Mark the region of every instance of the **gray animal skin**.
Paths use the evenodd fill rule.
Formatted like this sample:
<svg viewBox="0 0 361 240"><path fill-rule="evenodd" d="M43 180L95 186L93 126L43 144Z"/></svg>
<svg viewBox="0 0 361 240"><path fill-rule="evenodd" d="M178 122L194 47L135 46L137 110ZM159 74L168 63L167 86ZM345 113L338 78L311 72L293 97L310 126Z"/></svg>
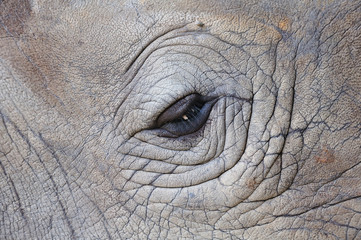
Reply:
<svg viewBox="0 0 361 240"><path fill-rule="evenodd" d="M284 1L202 0L198 1L176 0L88 0L2 0L0 4L0 239L361 239L361 1L324 1L298 0Z"/></svg>

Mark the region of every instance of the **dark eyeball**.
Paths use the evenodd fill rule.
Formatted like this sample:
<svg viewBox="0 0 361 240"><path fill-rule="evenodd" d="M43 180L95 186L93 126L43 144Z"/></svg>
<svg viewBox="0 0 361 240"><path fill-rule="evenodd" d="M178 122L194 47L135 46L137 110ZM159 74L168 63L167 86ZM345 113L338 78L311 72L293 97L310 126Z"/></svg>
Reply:
<svg viewBox="0 0 361 240"><path fill-rule="evenodd" d="M164 111L158 118L156 122L156 127L159 131L158 132L158 136L165 137L177 137L182 136L193 133L197 131L204 125L208 118L211 110L213 106L217 99L213 97L213 98L199 95L201 94L194 93L183 98L173 104Z"/></svg>

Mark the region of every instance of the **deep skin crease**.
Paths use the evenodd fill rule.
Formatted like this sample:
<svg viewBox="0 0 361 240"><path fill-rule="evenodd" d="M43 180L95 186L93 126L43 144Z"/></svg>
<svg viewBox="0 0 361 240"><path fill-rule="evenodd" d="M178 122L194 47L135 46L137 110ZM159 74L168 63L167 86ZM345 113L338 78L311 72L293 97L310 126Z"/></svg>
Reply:
<svg viewBox="0 0 361 240"><path fill-rule="evenodd" d="M128 0L82 1L0 0L0 239L314 239L361 239L361 218L361 1L185 1Z"/></svg>

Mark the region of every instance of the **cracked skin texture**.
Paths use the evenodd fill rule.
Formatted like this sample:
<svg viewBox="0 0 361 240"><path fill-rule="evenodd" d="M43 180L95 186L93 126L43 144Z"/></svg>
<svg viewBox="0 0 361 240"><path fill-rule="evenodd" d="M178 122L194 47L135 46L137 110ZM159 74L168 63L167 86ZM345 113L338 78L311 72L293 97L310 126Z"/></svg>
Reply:
<svg viewBox="0 0 361 240"><path fill-rule="evenodd" d="M7 239L266 239L361 239L361 211L361 78L360 74L361 38L361 1L290 1L286 3L275 1L174 1L166 4L162 1L47 1L37 0L29 1L0 1L0 239ZM177 100L194 92L218 98L204 126L195 133L177 138L161 138L152 127L160 114Z"/></svg>

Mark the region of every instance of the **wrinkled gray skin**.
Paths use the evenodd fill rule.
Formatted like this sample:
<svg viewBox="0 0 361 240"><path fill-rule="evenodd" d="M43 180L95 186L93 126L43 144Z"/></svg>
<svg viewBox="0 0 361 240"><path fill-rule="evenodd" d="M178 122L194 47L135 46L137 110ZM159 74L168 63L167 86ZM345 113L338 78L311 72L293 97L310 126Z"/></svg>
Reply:
<svg viewBox="0 0 361 240"><path fill-rule="evenodd" d="M0 239L166 239L179 237L189 239L361 239L361 94L361 1L272 2L226 1L86 1L12 1L1 2L0 52ZM208 118L201 129L178 138L161 137L154 127L158 117L171 105L191 93L217 97Z"/></svg>

